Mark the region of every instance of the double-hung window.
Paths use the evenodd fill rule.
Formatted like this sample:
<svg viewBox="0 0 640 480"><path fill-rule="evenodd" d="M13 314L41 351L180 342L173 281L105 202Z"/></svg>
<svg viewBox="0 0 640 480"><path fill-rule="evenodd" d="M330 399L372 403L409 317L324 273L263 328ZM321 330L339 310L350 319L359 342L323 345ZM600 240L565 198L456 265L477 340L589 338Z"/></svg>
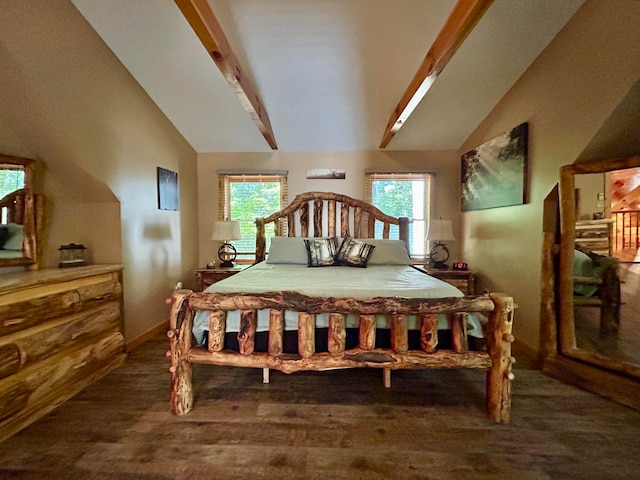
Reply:
<svg viewBox="0 0 640 480"><path fill-rule="evenodd" d="M396 217L409 217L409 251L411 256L415 258L425 258L427 254L427 243L425 238L430 217L431 205L431 195L433 175L428 173L408 172L395 173L379 172L366 172L365 177L365 200L377 207L386 214ZM391 229L390 236L398 238L397 227ZM381 237L381 232L376 232L376 237Z"/></svg>
<svg viewBox="0 0 640 480"><path fill-rule="evenodd" d="M251 261L255 259L256 231L255 217L265 217L283 208L288 204L287 171L282 172L248 173L219 172L219 218L239 221L242 236L242 240L236 240L232 242L238 253L237 260ZM270 239L274 234L273 229L266 229L267 249L270 245Z"/></svg>

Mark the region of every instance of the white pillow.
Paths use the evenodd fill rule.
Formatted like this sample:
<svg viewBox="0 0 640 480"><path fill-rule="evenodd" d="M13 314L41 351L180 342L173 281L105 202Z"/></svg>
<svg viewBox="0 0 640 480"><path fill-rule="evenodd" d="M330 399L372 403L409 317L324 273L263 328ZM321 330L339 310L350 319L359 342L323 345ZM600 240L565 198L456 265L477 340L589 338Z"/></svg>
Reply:
<svg viewBox="0 0 640 480"><path fill-rule="evenodd" d="M8 237L4 244L3 248L6 250L10 250L21 251L23 243L23 226L18 224L12 223L7 223L8 231Z"/></svg>
<svg viewBox="0 0 640 480"><path fill-rule="evenodd" d="M364 239L358 239L376 247L368 261L368 265L411 265L411 260L408 254L405 242L403 240L381 239L368 238Z"/></svg>
<svg viewBox="0 0 640 480"><path fill-rule="evenodd" d="M271 240L270 248L267 256L266 263L273 264L296 264L307 265L308 260L307 253L303 238L297 237L273 236Z"/></svg>

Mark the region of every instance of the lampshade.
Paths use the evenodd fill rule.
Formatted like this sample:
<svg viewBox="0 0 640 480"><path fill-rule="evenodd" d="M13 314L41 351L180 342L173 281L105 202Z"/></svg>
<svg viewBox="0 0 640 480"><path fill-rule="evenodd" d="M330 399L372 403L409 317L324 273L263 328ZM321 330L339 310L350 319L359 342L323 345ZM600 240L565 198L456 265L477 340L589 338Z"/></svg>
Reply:
<svg viewBox="0 0 640 480"><path fill-rule="evenodd" d="M213 227L213 231L211 236L211 240L217 241L221 241L238 240L242 239L239 222L227 220L228 221L215 221Z"/></svg>
<svg viewBox="0 0 640 480"><path fill-rule="evenodd" d="M440 219L438 220L430 220L428 230L426 237L428 241L442 242L443 241L454 241L455 237L452 230L452 224L451 220L444 220Z"/></svg>

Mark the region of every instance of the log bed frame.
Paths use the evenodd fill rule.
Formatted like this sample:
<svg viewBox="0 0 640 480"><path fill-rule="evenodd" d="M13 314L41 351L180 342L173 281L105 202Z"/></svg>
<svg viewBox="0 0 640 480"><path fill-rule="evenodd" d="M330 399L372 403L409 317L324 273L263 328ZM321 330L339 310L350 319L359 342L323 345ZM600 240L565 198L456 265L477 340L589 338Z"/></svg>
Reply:
<svg viewBox="0 0 640 480"><path fill-rule="evenodd" d="M263 369L263 382L269 382L269 368L288 373L309 370L317 371L336 369L369 367L383 369L384 386L390 387L391 369L449 368L487 369L487 415L496 422L507 423L510 415L512 368L515 359L511 356L512 330L514 307L513 299L507 295L496 293L458 298L429 299L425 298L379 297L367 299L310 297L296 292L288 291L259 294L227 293L195 293L189 290L175 290L167 301L170 305L169 351L171 382L170 402L172 414L184 414L191 410L193 404L192 363L258 368ZM382 223L383 237L388 239L391 225L398 225L401 239L408 239L408 219L390 217L369 204L343 195L325 192L309 192L298 196L286 208L263 219L257 219L256 263L265 260L265 226L273 222L276 235L294 236L299 226L300 236L309 236L309 225L313 224L313 236L336 236L338 205L340 213L340 235L372 239L376 221ZM469 351L467 338L465 312L477 312L489 318L483 327L487 351ZM283 319L285 310L298 311L298 354L283 353ZM208 346L193 346L191 331L196 310L207 310L211 313ZM261 309L271 309L267 352L254 352L257 312ZM237 351L224 348L226 312L241 309L241 319ZM452 314L452 348L448 350L436 349L438 341L437 314ZM326 352L317 352L315 346L315 314L329 313L328 343ZM390 348L376 348L375 314L390 315ZM356 348L345 349L345 314L359 314L358 343ZM420 350L409 350L406 315L421 316ZM314 217L309 221L310 209ZM324 212L328 219L323 222Z"/></svg>

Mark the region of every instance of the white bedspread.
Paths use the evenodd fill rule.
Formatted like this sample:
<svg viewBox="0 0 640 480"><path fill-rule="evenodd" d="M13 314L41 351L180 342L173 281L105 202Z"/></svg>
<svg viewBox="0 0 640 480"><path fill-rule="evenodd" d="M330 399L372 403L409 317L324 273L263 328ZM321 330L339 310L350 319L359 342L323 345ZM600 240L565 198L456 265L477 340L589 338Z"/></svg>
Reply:
<svg viewBox="0 0 640 480"><path fill-rule="evenodd" d="M366 268L344 267L309 267L305 265L269 264L262 262L208 287L204 292L239 293L258 293L278 291L294 291L311 296L369 298L381 296L392 297L427 298L464 297L463 293L452 285L428 275L409 266L399 265L373 265ZM198 344L203 344L209 327L208 311L196 312L194 321L193 332ZM226 332L235 332L239 330L240 311L228 312L226 323ZM269 309L258 311L257 331L269 331ZM477 317L469 315L469 335L482 337L481 323ZM297 312L285 311L285 330L296 330L298 322ZM345 320L347 328L357 327L359 320L358 315L346 315ZM376 319L377 328L389 328L390 319L383 315L378 315ZM328 314L316 315L316 327L328 327ZM450 329L449 317L445 315L440 315L438 329ZM407 316L407 322L410 329L420 329L419 320L412 316Z"/></svg>
<svg viewBox="0 0 640 480"><path fill-rule="evenodd" d="M306 265L272 264L262 262L211 286L204 291L231 293L237 292L250 293L281 291L296 291L310 296L368 298L380 296L397 296L413 298L429 298L462 297L463 293L452 285L428 275L409 266L399 265L373 265L366 268L348 267L307 267Z"/></svg>

